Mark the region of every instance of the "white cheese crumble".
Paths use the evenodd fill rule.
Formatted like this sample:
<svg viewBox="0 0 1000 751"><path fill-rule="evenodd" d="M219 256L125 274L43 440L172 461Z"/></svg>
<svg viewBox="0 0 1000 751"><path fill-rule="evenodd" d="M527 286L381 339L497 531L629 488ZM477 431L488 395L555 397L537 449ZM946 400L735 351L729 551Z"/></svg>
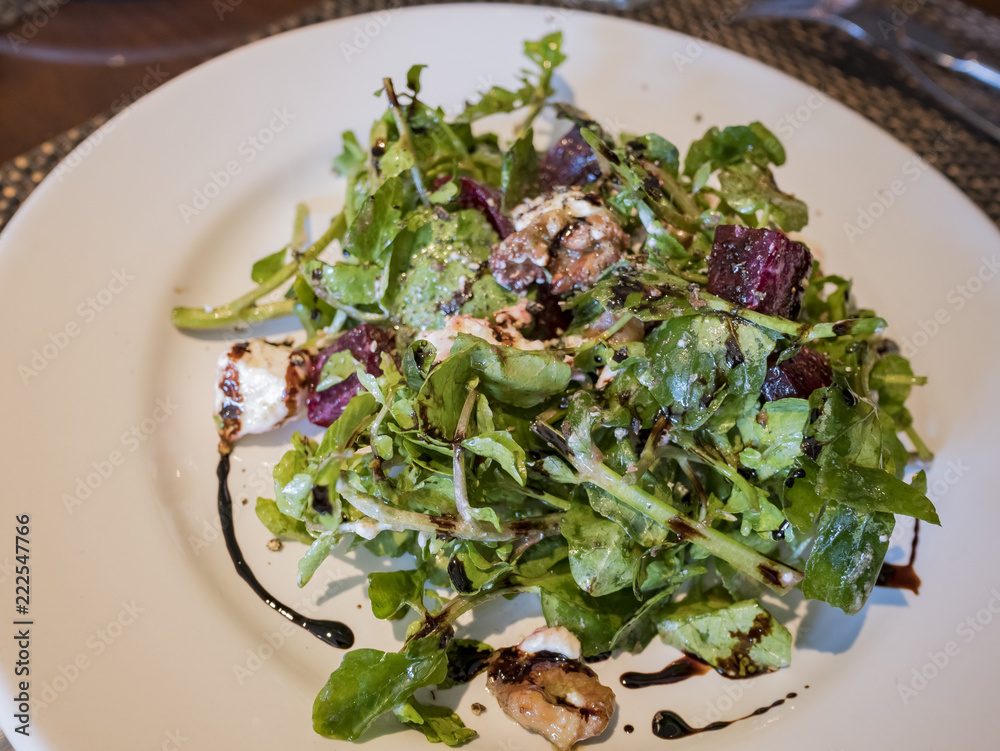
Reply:
<svg viewBox="0 0 1000 751"><path fill-rule="evenodd" d="M290 380L297 385L299 381L294 375L289 380L288 370L297 368L289 362L295 347L282 344L272 344L259 339L248 342L244 349L233 348L218 358L215 397L215 413L221 416L226 409L236 412L240 429L228 436L233 441L242 435L263 433L299 416L305 408L306 390L303 386L290 398L287 389ZM223 391L223 384L228 382L228 394ZM231 377L234 369L236 378ZM290 413L289 404L294 408Z"/></svg>
<svg viewBox="0 0 1000 751"><path fill-rule="evenodd" d="M491 324L488 320L462 315L458 315L448 318L444 329L421 332L417 338L428 342L436 348L435 364L444 360L450 353L457 335L461 333L474 336L493 344L505 344L519 350L537 350L544 349L544 342L525 339L518 329L518 322L524 318L508 314L513 308L507 308L508 315L501 317L502 310L495 314L500 323Z"/></svg>
<svg viewBox="0 0 1000 751"><path fill-rule="evenodd" d="M566 628L560 626L551 628L543 627L538 629L523 639L519 646L523 652L534 653L547 651L560 654L570 659L577 660L581 658L581 645L579 639Z"/></svg>

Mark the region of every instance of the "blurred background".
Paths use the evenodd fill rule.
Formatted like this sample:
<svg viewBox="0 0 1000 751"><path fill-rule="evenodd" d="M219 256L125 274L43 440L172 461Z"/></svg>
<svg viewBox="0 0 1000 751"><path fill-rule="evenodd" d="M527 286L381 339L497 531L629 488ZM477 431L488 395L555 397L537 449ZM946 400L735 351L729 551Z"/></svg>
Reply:
<svg viewBox="0 0 1000 751"><path fill-rule="evenodd" d="M0 145L0 164L96 116L121 110L152 89L202 61L247 41L264 29L303 12L318 0L0 0ZM828 0L807 3L785 0L777 10L809 11L809 6L822 5L843 8L859 0ZM911 16L929 0L884 0L886 11ZM385 3L336 2L336 15L350 15ZM1000 0L969 0L970 5L991 15L1000 15ZM1000 47L993 31L978 43ZM743 9L761 4L740 0L735 7ZM601 3L576 1L578 7L600 7ZM705 3L705 14L717 13L716 4ZM630 1L605 3L621 8ZM699 3L685 2L689 13ZM301 25L301 17L287 25Z"/></svg>
<svg viewBox="0 0 1000 751"><path fill-rule="evenodd" d="M0 164L102 112L122 109L153 88L206 59L238 45L258 31L317 2L313 0L0 0L0 139Z"/></svg>
<svg viewBox="0 0 1000 751"><path fill-rule="evenodd" d="M1000 225L1000 0L500 0L549 6L553 23L574 10L597 11L673 29L744 54L787 73L859 112L940 170ZM0 229L6 224L30 193L75 148L93 136L92 147L101 141L109 119L164 83L205 60L256 39L325 20L352 16L359 30L401 7L457 0L0 0ZM254 82L234 81L233 86L252 86Z"/></svg>

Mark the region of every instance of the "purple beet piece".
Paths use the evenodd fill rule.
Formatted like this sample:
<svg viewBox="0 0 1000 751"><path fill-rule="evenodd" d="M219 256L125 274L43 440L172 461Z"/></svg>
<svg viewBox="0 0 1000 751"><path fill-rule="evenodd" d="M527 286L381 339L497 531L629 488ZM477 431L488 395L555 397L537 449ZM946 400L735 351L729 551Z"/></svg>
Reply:
<svg viewBox="0 0 1000 751"><path fill-rule="evenodd" d="M803 348L797 354L781 363L769 366L761 391L765 403L785 398L808 398L814 390L831 385L833 380L832 370L826 356L809 348Z"/></svg>
<svg viewBox="0 0 1000 751"><path fill-rule="evenodd" d="M382 374L380 366L382 352L392 350L394 339L392 332L364 323L340 335L332 344L321 351L312 361L310 369L310 393L307 400L308 421L318 426L327 427L340 417L349 402L362 388L357 375L353 374L341 382L319 393L314 390L318 382L324 365L332 354L346 350L373 375L378 376Z"/></svg>
<svg viewBox="0 0 1000 751"><path fill-rule="evenodd" d="M715 231L713 249L708 262L708 291L741 307L766 314L794 319L798 314L803 292L802 280L810 274L813 259L809 250L802 244L791 240L781 232L768 229L755 229L743 226L721 225Z"/></svg>
<svg viewBox="0 0 1000 751"><path fill-rule="evenodd" d="M441 175L435 181L432 188L436 190L451 179L457 179L459 186L459 193L456 200L461 208L472 208L482 212L502 240L514 232L513 221L501 211L501 195L499 190L466 177L453 178L449 175Z"/></svg>
<svg viewBox="0 0 1000 751"><path fill-rule="evenodd" d="M602 173L595 153L582 137L578 124L561 139L555 143L541 160L539 166L539 175L543 189L548 190L559 187L583 186L600 178Z"/></svg>

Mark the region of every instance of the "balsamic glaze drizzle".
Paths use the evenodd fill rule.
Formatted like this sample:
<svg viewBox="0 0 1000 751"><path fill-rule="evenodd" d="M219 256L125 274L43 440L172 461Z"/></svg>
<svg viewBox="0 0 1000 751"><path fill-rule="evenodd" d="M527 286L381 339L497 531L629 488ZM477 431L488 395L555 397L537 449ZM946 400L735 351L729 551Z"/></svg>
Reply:
<svg viewBox="0 0 1000 751"><path fill-rule="evenodd" d="M229 454L222 454L217 468L218 486L218 509L224 537L229 554L238 574L265 603L293 623L303 628L324 642L338 648L347 649L354 645L354 634L348 626L340 622L314 619L302 615L274 598L259 582L244 559L236 538L232 518L232 501L228 485L230 463Z"/></svg>
<svg viewBox="0 0 1000 751"><path fill-rule="evenodd" d="M876 581L877 586L909 590L918 595L922 581L917 574L914 567L919 539L919 520L917 520L914 527L914 535L909 559L906 565L883 563Z"/></svg>
<svg viewBox="0 0 1000 751"><path fill-rule="evenodd" d="M697 675L703 675L710 671L710 666L690 656L685 655L666 666L663 670L654 673L626 672L621 675L619 680L622 686L633 689L676 683Z"/></svg>
<svg viewBox="0 0 1000 751"><path fill-rule="evenodd" d="M779 699L771 704L760 708L746 716L727 721L717 721L703 727L697 728L693 727L676 713L669 710L662 710L655 715L652 724L653 734L660 738L667 739L678 739L704 732L720 730L740 721L764 714L776 707L783 705L787 700L796 698L797 693L788 693L784 699Z"/></svg>

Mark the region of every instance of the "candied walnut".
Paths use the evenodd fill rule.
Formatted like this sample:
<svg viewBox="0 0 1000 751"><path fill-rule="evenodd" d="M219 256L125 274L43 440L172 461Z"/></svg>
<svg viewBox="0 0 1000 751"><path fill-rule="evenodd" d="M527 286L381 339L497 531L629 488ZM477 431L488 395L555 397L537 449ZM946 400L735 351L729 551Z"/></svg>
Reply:
<svg viewBox="0 0 1000 751"><path fill-rule="evenodd" d="M523 291L530 285L551 279L551 292L557 295L566 294L575 288L584 289L592 285L602 271L622 258L630 244L630 237L615 221L596 195L570 190L531 199L514 210L515 231L494 248L490 257L490 269L498 283L514 291Z"/></svg>
<svg viewBox="0 0 1000 751"><path fill-rule="evenodd" d="M602 271L620 260L630 241L629 236L609 217L597 215L586 218L586 224L576 224L562 239L562 247L556 250L555 257L549 267L552 273L552 292L558 295L567 293L574 288L585 289L593 285Z"/></svg>
<svg viewBox="0 0 1000 751"><path fill-rule="evenodd" d="M548 250L550 242L539 229L532 227L509 235L492 250L489 260L491 272L498 283L512 291L523 291L533 283L543 283L546 279L544 268L549 260Z"/></svg>
<svg viewBox="0 0 1000 751"><path fill-rule="evenodd" d="M594 672L579 660L554 651L529 652L516 646L497 650L490 658L487 673L487 686L505 713L521 725L544 736L559 750L570 749L577 743L600 734L605 730L615 710L615 697L613 691L599 682ZM527 645L531 637L521 644Z"/></svg>

